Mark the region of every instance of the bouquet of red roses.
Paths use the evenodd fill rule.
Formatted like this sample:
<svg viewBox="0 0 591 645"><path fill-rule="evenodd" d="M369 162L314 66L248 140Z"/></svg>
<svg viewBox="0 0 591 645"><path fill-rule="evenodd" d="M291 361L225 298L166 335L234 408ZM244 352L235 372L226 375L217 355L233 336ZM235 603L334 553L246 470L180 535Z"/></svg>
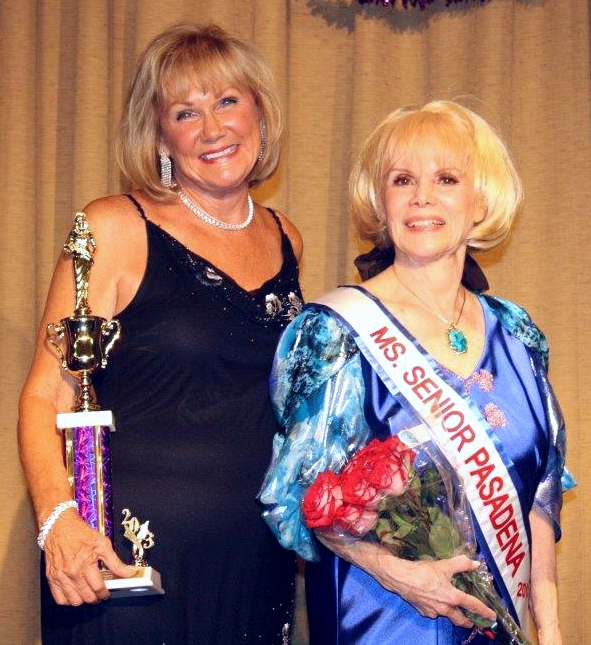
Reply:
<svg viewBox="0 0 591 645"><path fill-rule="evenodd" d="M458 491L447 477L442 477L443 468L437 468L432 461L418 469L415 465L416 453L402 442L396 435L383 441L375 439L358 451L338 474L328 470L320 473L304 494L302 510L305 522L309 529L327 530L357 538L367 537L380 542L400 558L411 560L425 559L438 560L462 554L474 556L474 549L467 538L472 532L468 513L459 511L462 505L457 501ZM473 613L467 614L478 630L496 642L517 645L529 645L529 642L502 602L493 585L492 578L484 565L475 571L456 574L451 582L458 588L477 597L497 613L497 620L494 624Z"/></svg>

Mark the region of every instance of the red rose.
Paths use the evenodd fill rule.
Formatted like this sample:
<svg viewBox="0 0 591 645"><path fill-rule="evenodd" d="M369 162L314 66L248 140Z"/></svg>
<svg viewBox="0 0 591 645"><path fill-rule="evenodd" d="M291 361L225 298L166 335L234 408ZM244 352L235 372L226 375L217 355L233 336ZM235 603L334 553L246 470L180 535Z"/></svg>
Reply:
<svg viewBox="0 0 591 645"><path fill-rule="evenodd" d="M414 452L401 442L397 435L382 441L375 439L357 452L343 471L343 479L354 476L356 480L363 480L366 488L375 488L380 498L386 495L398 496L403 493L407 485L409 469L414 459ZM362 487L359 483L355 483L356 488ZM372 501L372 505L376 504Z"/></svg>
<svg viewBox="0 0 591 645"><path fill-rule="evenodd" d="M344 504L338 510L338 517L335 522L335 528L341 529L345 532L357 537L362 537L374 528L377 524L379 517L377 511L352 504Z"/></svg>
<svg viewBox="0 0 591 645"><path fill-rule="evenodd" d="M343 501L350 504L355 504L363 506L369 509L376 509L383 496L382 491L369 479L366 472L362 469L345 469L341 476L341 485Z"/></svg>
<svg viewBox="0 0 591 645"><path fill-rule="evenodd" d="M408 471L413 463L416 455L416 453L404 443L400 439L398 436L391 436L383 442L392 455L398 455L399 459L404 462Z"/></svg>
<svg viewBox="0 0 591 645"><path fill-rule="evenodd" d="M341 489L338 475L330 471L326 471L319 474L315 480L307 490L304 496L302 504L302 510L306 525L310 528L327 528L333 525L339 509L343 505Z"/></svg>
<svg viewBox="0 0 591 645"><path fill-rule="evenodd" d="M408 479L408 471L406 465L398 459L391 459L375 463L368 474L370 482L374 485L381 491L382 495L400 496L405 491Z"/></svg>

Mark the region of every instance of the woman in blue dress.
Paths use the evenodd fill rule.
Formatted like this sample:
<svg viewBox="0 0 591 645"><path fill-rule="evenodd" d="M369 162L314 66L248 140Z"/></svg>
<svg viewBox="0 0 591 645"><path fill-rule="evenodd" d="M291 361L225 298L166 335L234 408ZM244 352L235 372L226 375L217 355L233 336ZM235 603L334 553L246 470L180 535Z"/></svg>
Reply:
<svg viewBox="0 0 591 645"><path fill-rule="evenodd" d="M273 460L260 493L266 519L282 544L306 559L306 586L311 645L426 644L491 642L466 615L471 612L493 622L497 615L488 606L452 585L453 575L474 570L485 562L500 597L524 632L534 630L540 645L560 645L555 555L563 490L572 485L564 465L564 425L547 376L547 343L523 308L500 298L483 295L466 270L475 268L467 250L489 250L506 238L521 200L522 186L503 141L481 117L454 102L434 101L419 109L400 109L389 115L368 139L351 177L352 211L361 235L393 260L358 287L342 287L306 307L284 332L276 355L272 380L273 402L283 431L275 437ZM321 470L339 471L363 444L396 434L421 454L434 446L463 487L471 521L465 540L474 544L472 555L424 561L403 560L375 541L307 529L301 514L302 496Z"/></svg>

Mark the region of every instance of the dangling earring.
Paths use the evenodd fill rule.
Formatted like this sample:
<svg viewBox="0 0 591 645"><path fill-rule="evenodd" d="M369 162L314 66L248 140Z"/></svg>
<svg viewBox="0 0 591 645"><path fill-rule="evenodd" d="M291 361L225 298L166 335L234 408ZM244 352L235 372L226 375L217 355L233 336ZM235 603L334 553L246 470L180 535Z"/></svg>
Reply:
<svg viewBox="0 0 591 645"><path fill-rule="evenodd" d="M260 125L260 132L261 140L260 147L258 155L258 162L261 163L265 157L266 151L267 140L266 133L266 127L265 123L261 118Z"/></svg>
<svg viewBox="0 0 591 645"><path fill-rule="evenodd" d="M159 148L160 162L160 180L162 185L167 188L170 188L172 184L172 163L171 159L165 152L163 148Z"/></svg>

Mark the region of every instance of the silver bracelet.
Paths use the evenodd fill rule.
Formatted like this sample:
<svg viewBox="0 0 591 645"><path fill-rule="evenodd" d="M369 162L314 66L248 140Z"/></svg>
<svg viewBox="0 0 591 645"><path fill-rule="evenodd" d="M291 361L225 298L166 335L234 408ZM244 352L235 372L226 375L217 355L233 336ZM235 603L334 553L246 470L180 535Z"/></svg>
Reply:
<svg viewBox="0 0 591 645"><path fill-rule="evenodd" d="M45 541L51 529L61 514L68 509L73 508L78 509L78 503L74 500L69 500L60 503L55 507L49 516L42 525L37 538L37 543L40 549L44 551Z"/></svg>

